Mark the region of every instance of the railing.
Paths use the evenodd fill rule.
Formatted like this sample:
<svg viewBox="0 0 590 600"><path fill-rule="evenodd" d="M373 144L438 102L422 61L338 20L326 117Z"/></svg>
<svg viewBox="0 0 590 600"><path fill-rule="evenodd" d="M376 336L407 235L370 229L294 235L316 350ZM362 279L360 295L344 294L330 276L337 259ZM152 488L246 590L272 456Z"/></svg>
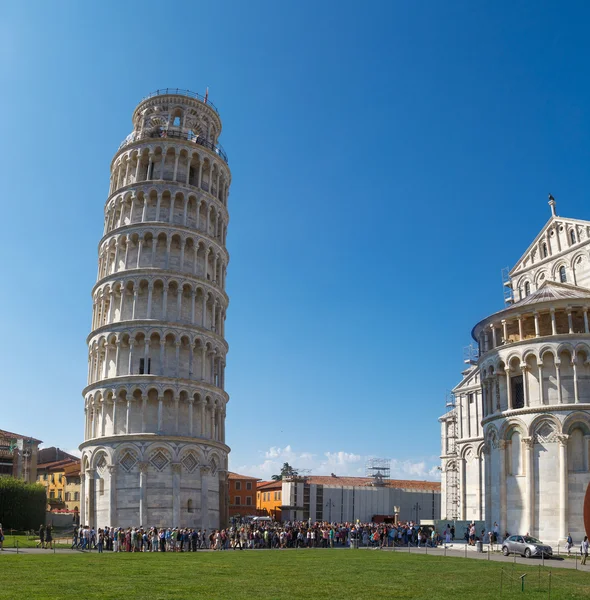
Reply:
<svg viewBox="0 0 590 600"><path fill-rule="evenodd" d="M118 149L119 150L127 145L143 139L161 139L172 138L186 140L209 149L221 157L224 162L228 163L228 157L221 145L217 146L204 138L193 133L174 129L169 130L161 129L154 131L145 131L141 133L131 133L120 145Z"/></svg>
<svg viewBox="0 0 590 600"><path fill-rule="evenodd" d="M195 92L188 90L181 89L177 88L166 88L164 89L159 89L142 98L141 102L142 102L150 98L162 95L179 95L188 97L196 99L202 102L213 109L218 115L220 113L214 104L208 100L208 95L204 96Z"/></svg>

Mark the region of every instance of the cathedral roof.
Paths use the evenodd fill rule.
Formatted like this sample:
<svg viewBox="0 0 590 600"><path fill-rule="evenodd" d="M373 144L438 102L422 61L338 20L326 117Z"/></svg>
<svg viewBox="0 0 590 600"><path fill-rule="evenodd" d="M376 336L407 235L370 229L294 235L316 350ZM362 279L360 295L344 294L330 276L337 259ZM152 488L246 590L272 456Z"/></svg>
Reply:
<svg viewBox="0 0 590 600"><path fill-rule="evenodd" d="M519 312L518 309L533 305L547 302L564 300L568 301L583 300L590 300L590 289L580 287L565 283L545 280L536 291L519 301L497 312L490 315L475 325L472 330L472 336L477 342L476 329L486 324L497 320L514 312Z"/></svg>
<svg viewBox="0 0 590 600"><path fill-rule="evenodd" d="M513 304L510 308L516 308L522 306L543 302L555 300L580 299L590 299L590 290L569 284L550 281L546 280L538 289L521 300Z"/></svg>

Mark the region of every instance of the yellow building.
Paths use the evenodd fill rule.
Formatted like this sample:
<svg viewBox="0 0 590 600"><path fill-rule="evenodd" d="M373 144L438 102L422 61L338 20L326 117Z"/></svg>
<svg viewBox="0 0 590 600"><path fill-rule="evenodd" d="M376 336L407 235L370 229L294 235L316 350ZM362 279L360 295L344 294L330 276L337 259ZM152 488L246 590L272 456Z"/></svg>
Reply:
<svg viewBox="0 0 590 600"><path fill-rule="evenodd" d="M282 491L282 481L261 482L257 485L256 506L259 514L263 513L277 521L281 521Z"/></svg>
<svg viewBox="0 0 590 600"><path fill-rule="evenodd" d="M80 460L65 459L37 465L37 482L46 487L46 492L49 511L58 511L69 510L78 512L79 508L80 478Z"/></svg>

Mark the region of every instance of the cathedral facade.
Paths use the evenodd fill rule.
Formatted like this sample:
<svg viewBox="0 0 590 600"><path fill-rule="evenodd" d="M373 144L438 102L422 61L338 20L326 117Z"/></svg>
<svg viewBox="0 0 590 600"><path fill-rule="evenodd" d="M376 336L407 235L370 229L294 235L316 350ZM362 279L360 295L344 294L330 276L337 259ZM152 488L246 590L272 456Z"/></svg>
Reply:
<svg viewBox="0 0 590 600"><path fill-rule="evenodd" d="M476 324L471 333L478 348L454 393L448 412L440 420L442 427L442 471L443 517L485 520L488 531L497 523L501 534L529 534L549 543L563 542L570 532L576 541L584 537L583 508L584 498L590 479L590 333L588 312L590 308L590 222L556 216L555 201L550 198L552 216L509 274L504 284L509 291L506 307ZM475 422L466 428L466 411Z"/></svg>
<svg viewBox="0 0 590 600"><path fill-rule="evenodd" d="M225 318L229 299L225 291L226 271L229 259L225 244L229 216L227 205L231 178L227 158L217 139L222 131L219 113L206 97L187 91L166 89L144 98L132 113L133 130L118 148L111 163L110 188L104 211L104 231L98 245L98 277L92 291L93 304L92 329L88 339L88 383L83 392L85 407L84 441L82 445L81 523L93 526L149 526L217 528L227 523L227 464L229 448L224 441L226 412L225 369L228 346L225 340Z"/></svg>

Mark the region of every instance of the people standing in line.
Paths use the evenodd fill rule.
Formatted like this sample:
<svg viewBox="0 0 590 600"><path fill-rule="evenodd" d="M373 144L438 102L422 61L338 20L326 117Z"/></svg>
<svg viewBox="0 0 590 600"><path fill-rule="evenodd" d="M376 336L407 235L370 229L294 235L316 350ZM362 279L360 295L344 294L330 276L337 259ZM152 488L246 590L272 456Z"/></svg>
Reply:
<svg viewBox="0 0 590 600"><path fill-rule="evenodd" d="M584 536L584 540L581 544L581 552L582 558L581 563L582 565L586 565L587 558L589 552L590 544L588 540L588 536Z"/></svg>

